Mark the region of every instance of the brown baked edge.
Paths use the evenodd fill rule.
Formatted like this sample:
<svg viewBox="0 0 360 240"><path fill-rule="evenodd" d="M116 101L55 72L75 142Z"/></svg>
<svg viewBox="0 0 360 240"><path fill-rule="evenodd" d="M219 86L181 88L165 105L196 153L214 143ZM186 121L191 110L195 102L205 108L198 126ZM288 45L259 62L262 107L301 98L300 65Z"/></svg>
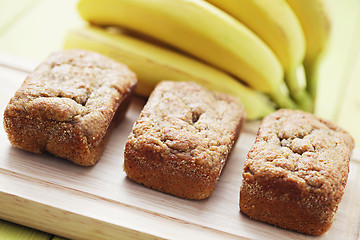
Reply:
<svg viewBox="0 0 360 240"><path fill-rule="evenodd" d="M215 169L205 169L193 162L183 161L175 157L171 158L163 158L161 152L157 152L150 144L146 147L146 143L141 149L134 148L131 143L127 141L124 154L124 170L129 178L136 182L155 190L173 195L181 198L197 200L205 199L211 196L216 187L217 182L221 174L222 170L230 156L232 148L233 148L240 134L244 120L242 116L236 127L233 137L231 146L229 146L229 153L219 166Z"/></svg>
<svg viewBox="0 0 360 240"><path fill-rule="evenodd" d="M119 105L114 110L116 111L104 136L100 141L99 139L98 145L94 146L89 146L90 152L92 156L93 161L89 162L89 165L83 164L82 164L75 162L74 163L84 166L91 166L97 163L100 159L102 155L109 140L111 134L113 130L124 118L129 107L137 85L135 83L130 89L130 91L122 95L122 99Z"/></svg>
<svg viewBox="0 0 360 240"><path fill-rule="evenodd" d="M66 122L57 122L53 120L41 118L34 118L28 117L28 112L21 112L16 116L9 116L6 109L4 115L4 127L8 135L8 138L12 145L20 149L31 152L36 153L48 152L58 157L65 158L78 165L85 166L91 166L97 163L103 152L112 130L124 117L130 103L136 84L129 89L131 90L123 94L114 108L114 114L110 123L104 135L94 144L88 144L87 140L82 128L70 121ZM51 132L51 134L46 133Z"/></svg>
<svg viewBox="0 0 360 240"><path fill-rule="evenodd" d="M300 233L311 235L320 235L326 232L331 226L341 198L336 201L328 200L326 196L310 191L305 193L300 190L299 183L280 178L269 179L263 178L256 178L250 173L243 173L243 181L241 186L239 203L240 209L244 214L253 219L286 229L296 231Z"/></svg>

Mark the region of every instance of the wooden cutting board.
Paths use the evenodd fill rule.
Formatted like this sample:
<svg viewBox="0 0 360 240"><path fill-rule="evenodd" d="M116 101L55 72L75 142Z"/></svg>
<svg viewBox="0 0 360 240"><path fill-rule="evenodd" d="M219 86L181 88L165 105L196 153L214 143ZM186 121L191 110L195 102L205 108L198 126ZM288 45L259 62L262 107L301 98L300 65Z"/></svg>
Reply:
<svg viewBox="0 0 360 240"><path fill-rule="evenodd" d="M198 201L186 200L152 190L137 184L128 179L123 171L123 154L125 141L145 102L141 99L134 99L124 121L115 129L100 161L94 167L81 167L59 158L46 154L39 155L26 152L15 148L10 145L3 127L0 128L0 218L51 233L73 239L155 239L159 238L174 239L301 239L359 239L360 211L360 149L355 149L350 166L350 174L346 190L332 227L327 233L319 237L311 237L278 228L249 219L240 212L238 207L242 168L247 153L253 143L258 122L248 122L221 176L216 190L209 199ZM6 105L29 71L34 68L35 64L0 54L0 110L2 114Z"/></svg>

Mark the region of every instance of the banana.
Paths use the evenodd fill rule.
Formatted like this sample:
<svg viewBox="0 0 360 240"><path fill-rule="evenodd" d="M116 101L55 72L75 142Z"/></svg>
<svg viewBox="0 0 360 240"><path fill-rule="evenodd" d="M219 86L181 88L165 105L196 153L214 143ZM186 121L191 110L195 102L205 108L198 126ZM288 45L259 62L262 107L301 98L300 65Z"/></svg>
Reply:
<svg viewBox="0 0 360 240"><path fill-rule="evenodd" d="M316 96L318 81L317 76L318 66L322 57L326 50L331 30L331 24L329 15L327 11L327 7L325 1L321 0L286 0L293 10L297 16L300 21L304 32L307 46L305 55L304 64L307 82L307 88L311 95L315 98Z"/></svg>
<svg viewBox="0 0 360 240"><path fill-rule="evenodd" d="M306 47L304 34L299 20L285 0L206 0L232 16L247 26L261 38L274 52L278 58L285 72L285 78L291 94L301 108L308 111L312 111L313 103L311 98L306 91L306 80L301 78L298 72L303 68L302 64L305 54Z"/></svg>
<svg viewBox="0 0 360 240"><path fill-rule="evenodd" d="M167 43L188 53L237 77L256 90L269 94L280 107L294 108L295 106L284 87L283 72L281 65L275 55L266 44L245 26L214 6L202 0L84 0L80 0L78 4L78 10L83 19L99 25L118 25L150 36Z"/></svg>
<svg viewBox="0 0 360 240"><path fill-rule="evenodd" d="M108 31L101 28L88 26L90 27L81 28L69 31L65 39L64 45L64 49L79 48L95 51L110 57L129 66L137 75L139 82L137 89L137 94L144 96L148 96L159 81L164 80L191 80L201 84L211 89L234 95L240 99L246 110L247 119L251 120L261 118L274 111L274 109L268 99L263 95L245 86L227 74L194 59L178 53L131 36L112 31Z"/></svg>

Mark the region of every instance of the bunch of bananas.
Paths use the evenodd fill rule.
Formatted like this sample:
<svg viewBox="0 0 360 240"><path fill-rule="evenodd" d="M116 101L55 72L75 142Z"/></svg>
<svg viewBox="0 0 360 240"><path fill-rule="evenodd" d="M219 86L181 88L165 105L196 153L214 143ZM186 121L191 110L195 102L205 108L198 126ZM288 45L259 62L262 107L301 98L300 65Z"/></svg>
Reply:
<svg viewBox="0 0 360 240"><path fill-rule="evenodd" d="M101 53L128 65L138 76L139 82L137 93L143 96L148 96L156 84L162 80L189 80L197 82L209 88L227 93L239 97L245 108L248 119L259 119L278 108L298 108L308 111L313 111L317 83L316 68L329 36L330 27L327 13L322 0L152 0L79 0L78 10L82 18L92 24L80 29L70 30L65 41L65 48L83 48Z"/></svg>

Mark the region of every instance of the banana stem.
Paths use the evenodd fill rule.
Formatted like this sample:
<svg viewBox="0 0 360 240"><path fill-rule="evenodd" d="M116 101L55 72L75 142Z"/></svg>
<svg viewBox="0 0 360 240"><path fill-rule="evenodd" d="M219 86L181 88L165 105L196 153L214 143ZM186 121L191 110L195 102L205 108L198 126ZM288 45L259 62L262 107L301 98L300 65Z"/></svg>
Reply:
<svg viewBox="0 0 360 240"><path fill-rule="evenodd" d="M300 109L305 111L313 113L314 111L314 103L313 99L307 91L302 91L298 96L299 100L298 101L298 105Z"/></svg>
<svg viewBox="0 0 360 240"><path fill-rule="evenodd" d="M306 83L307 85L304 67L303 65L299 65L299 66L295 68L291 68L290 70L285 72L285 79L290 91L291 96L297 104L300 109L309 112L313 112L314 108L314 102L312 98L306 90Z"/></svg>
<svg viewBox="0 0 360 240"><path fill-rule="evenodd" d="M319 58L311 59L306 58L304 61L304 65L307 82L307 90L310 94L313 99L316 100L317 95L318 81L319 63L320 63Z"/></svg>
<svg viewBox="0 0 360 240"><path fill-rule="evenodd" d="M280 109L281 108L285 108L294 109L297 107L293 100L290 98L288 89L284 81L282 84L271 93L269 94L270 96Z"/></svg>

